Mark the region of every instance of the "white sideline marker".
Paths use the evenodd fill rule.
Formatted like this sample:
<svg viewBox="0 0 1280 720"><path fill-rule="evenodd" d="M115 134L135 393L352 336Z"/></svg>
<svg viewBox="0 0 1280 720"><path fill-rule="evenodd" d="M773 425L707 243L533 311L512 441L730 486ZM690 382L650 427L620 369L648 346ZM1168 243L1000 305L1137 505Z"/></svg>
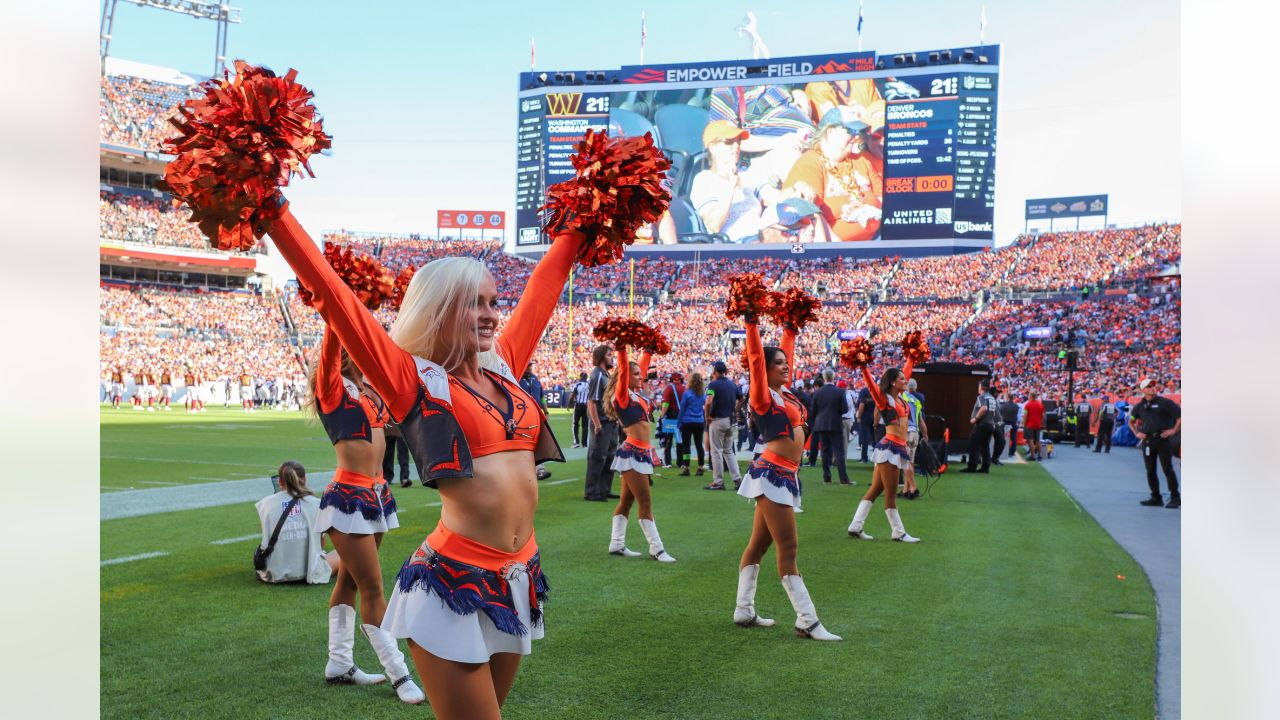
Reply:
<svg viewBox="0 0 1280 720"><path fill-rule="evenodd" d="M435 502L431 503L428 503L421 506L413 506L402 508L397 508L397 515L401 515L408 511L413 509L416 507L438 507L442 506L442 502Z"/></svg>
<svg viewBox="0 0 1280 720"><path fill-rule="evenodd" d="M1078 512L1083 513L1083 511L1081 508L1067 492L1065 488L1061 488L1062 492L1076 509Z"/></svg>
<svg viewBox="0 0 1280 720"><path fill-rule="evenodd" d="M563 484L580 480L579 478L568 478L549 482L541 482L540 485L546 486L550 486Z"/></svg>
<svg viewBox="0 0 1280 720"><path fill-rule="evenodd" d="M211 541L210 545L224 545L247 541L261 538L260 533L255 533L248 535Z"/></svg>
<svg viewBox="0 0 1280 720"><path fill-rule="evenodd" d="M100 562L100 566L104 566L124 563L151 558L167 556L170 553L161 551L150 552L118 558L104 560Z"/></svg>

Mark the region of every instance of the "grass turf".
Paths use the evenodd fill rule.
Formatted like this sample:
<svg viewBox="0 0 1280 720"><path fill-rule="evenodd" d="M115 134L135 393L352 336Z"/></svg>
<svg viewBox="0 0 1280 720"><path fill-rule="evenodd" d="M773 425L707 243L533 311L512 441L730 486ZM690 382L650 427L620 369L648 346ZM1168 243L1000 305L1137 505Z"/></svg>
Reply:
<svg viewBox="0 0 1280 720"><path fill-rule="evenodd" d="M750 531L751 506L733 494L701 491L702 478L659 477L655 482L655 516L676 565L606 555L611 505L581 501L582 460L551 466L555 476L542 484L537 531L552 589L545 637L526 660L504 710L506 718L1029 718L1137 718L1153 716L1155 601L1141 569L1036 466L1004 466L990 476L948 475L933 488L932 497L900 504L906 527L924 541L915 547L890 542L880 500L867 525L876 542L850 541L844 530L870 475L867 465L849 466L858 488L821 484L820 473L805 469L805 513L798 515L801 569L824 624L845 642L821 643L796 639L790 629L794 617L768 554L761 577L757 608L778 626L745 630L731 624L738 558ZM103 559L160 551L170 555L101 568L101 706L103 718L404 718L430 716L429 708L400 705L389 687L327 687L320 679L326 655L326 586L265 586L254 579L250 562L253 541L212 546L210 541L254 533L257 517L249 503L102 522ZM195 448L271 469L283 456L314 458L316 470L332 467L332 450L300 442L321 432L284 413L179 417L104 412L103 455L118 447L144 448L160 461L167 448L179 448L163 481L171 482ZM402 561L437 522L437 493L418 486L396 492L403 526L386 537L381 555L388 589ZM142 470L103 462L103 486L125 485ZM356 644L360 667L377 672L377 660L363 639ZM570 443L566 417L556 415L557 435ZM633 517L628 545L645 549ZM175 426L158 437L156 424Z"/></svg>

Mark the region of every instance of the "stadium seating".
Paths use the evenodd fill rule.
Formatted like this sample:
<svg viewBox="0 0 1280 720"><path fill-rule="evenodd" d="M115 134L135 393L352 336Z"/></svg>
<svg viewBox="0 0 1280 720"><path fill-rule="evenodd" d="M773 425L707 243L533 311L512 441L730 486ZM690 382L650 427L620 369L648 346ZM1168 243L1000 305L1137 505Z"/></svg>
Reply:
<svg viewBox="0 0 1280 720"><path fill-rule="evenodd" d="M1082 358L1075 386L1088 392L1128 393L1140 377L1154 376L1176 388L1181 384L1180 292L1177 284L1150 281L1180 257L1180 225L1154 225L1137 228L1021 237L1010 247L965 256L857 261L846 258L773 257L685 261L637 256L634 267L636 305L629 305L632 263L576 270L572 309L565 292L535 356L534 368L548 388L568 381L590 367L591 329L604 315L631 313L664 329L674 350L653 365L659 372L700 370L716 359L729 358L736 371L739 344L723 311L729 275L756 271L774 288L800 287L825 297L817 321L801 335L794 364L797 377L808 377L834 363L838 330L866 329L878 348L878 364L902 361L896 342L908 329L924 330L936 359L988 364L1015 394L1035 388L1051 398L1066 394L1066 375L1056 354L1068 337ZM300 373L305 350L318 341L324 327L314 311L302 305L292 289L260 296L103 285L100 304L103 368L153 357L175 366L191 360L209 374L228 375L243 367L262 376ZM535 263L503 252L495 241L452 241L342 232L327 233L324 238L376 255L395 270L458 254L481 259L497 280L505 319L522 292ZM1048 325L1052 338L1025 340L1023 329ZM765 342L778 342L777 330L765 323ZM395 315L385 308L376 314L389 327ZM104 199L104 214L116 212L118 200ZM1080 290L1099 289L1081 300Z"/></svg>
<svg viewBox="0 0 1280 720"><path fill-rule="evenodd" d="M173 128L167 121L175 108L192 95L193 88L130 76L108 75L100 79L100 140L104 143L151 151L160 151L162 140L173 134Z"/></svg>
<svg viewBox="0 0 1280 720"><path fill-rule="evenodd" d="M154 246L165 246L201 250L210 250L208 240L188 220L190 213L174 206L173 200L159 198L150 193L118 193L102 191L100 195L99 211L101 239L110 242L128 242Z"/></svg>

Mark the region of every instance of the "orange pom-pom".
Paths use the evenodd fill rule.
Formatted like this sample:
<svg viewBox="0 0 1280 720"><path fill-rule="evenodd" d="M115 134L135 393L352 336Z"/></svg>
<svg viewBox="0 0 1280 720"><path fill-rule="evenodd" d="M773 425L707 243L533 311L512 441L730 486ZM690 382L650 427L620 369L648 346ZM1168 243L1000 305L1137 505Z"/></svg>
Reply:
<svg viewBox="0 0 1280 720"><path fill-rule="evenodd" d="M588 267L612 263L621 260L625 246L634 243L639 228L659 219L670 203L672 194L661 184L671 164L654 144L651 134L647 133L642 137L609 138L607 133L588 130L571 159L576 172L575 178L551 185L546 191L547 202L539 211L546 211L545 230L552 234L568 230L580 230L587 238L578 253L577 261Z"/></svg>
<svg viewBox="0 0 1280 720"><path fill-rule="evenodd" d="M377 309L395 293L396 277L377 260L367 255L356 255L350 249L331 243L325 243L324 255L336 273L349 288L354 292L361 303L371 310ZM313 294L304 287L299 287L299 298L305 305L312 306Z"/></svg>
<svg viewBox="0 0 1280 720"><path fill-rule="evenodd" d="M760 316L772 314L775 306L776 295L765 287L762 276L757 273L744 273L730 277L729 303L726 312L726 317L730 319L744 318L748 322L756 322Z"/></svg>
<svg viewBox="0 0 1280 720"><path fill-rule="evenodd" d="M612 343L618 346L634 347L660 355L671 352L671 345L661 332L635 319L609 316L601 320L593 330L593 336L598 340Z"/></svg>
<svg viewBox="0 0 1280 720"><path fill-rule="evenodd" d="M809 323L817 319L816 310L821 307L821 301L803 290L798 288L790 288L784 293L775 293L775 307L773 313L773 318L777 324L799 331Z"/></svg>
<svg viewBox="0 0 1280 720"><path fill-rule="evenodd" d="M390 301L390 305L393 310L398 311L402 304L410 282L416 272L415 268L409 266L402 269L395 279L394 289Z"/></svg>
<svg viewBox="0 0 1280 720"><path fill-rule="evenodd" d="M841 343L839 354L840 362L847 367L855 370L869 365L874 357L874 346L867 338L860 336Z"/></svg>
<svg viewBox="0 0 1280 720"><path fill-rule="evenodd" d="M908 331L900 343L905 358L911 361L915 365L919 365L929 361L931 354L927 342L922 332L918 330Z"/></svg>
<svg viewBox="0 0 1280 720"><path fill-rule="evenodd" d="M227 72L222 79L209 79L200 85L205 97L189 99L178 111L182 117L169 120L181 134L165 141L165 150L176 155L166 168L162 185L192 209L191 219L219 250L251 250L280 215L284 202L280 188L288 185L291 176L305 171L314 177L308 163L309 156L331 147L331 137L323 132L322 121L310 101L314 94L295 81L296 70L278 78L271 70L236 61L234 78Z"/></svg>

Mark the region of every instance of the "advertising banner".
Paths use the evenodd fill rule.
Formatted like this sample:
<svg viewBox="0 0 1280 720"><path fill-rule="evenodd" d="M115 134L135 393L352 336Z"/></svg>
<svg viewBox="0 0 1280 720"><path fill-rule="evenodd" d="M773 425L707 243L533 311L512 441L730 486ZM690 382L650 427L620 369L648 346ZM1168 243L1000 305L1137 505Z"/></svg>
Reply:
<svg viewBox="0 0 1280 720"><path fill-rule="evenodd" d="M437 215L437 226L441 229L462 229L501 230L505 229L506 211L486 210L438 210Z"/></svg>

